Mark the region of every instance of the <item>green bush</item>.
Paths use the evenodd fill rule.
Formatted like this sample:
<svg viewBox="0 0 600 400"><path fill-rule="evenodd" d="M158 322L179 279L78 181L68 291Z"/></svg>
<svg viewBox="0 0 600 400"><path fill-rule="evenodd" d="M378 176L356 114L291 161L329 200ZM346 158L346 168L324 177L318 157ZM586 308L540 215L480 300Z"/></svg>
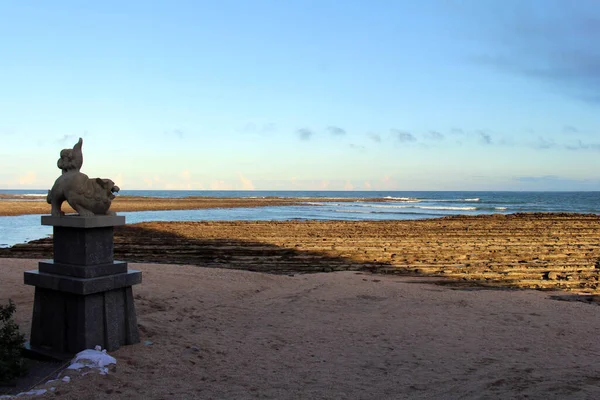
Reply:
<svg viewBox="0 0 600 400"><path fill-rule="evenodd" d="M13 301L9 299L8 306L0 305L0 382L7 383L15 379L25 373L25 363L22 355L25 339L24 335L19 332L19 328L12 318L16 310L16 307Z"/></svg>

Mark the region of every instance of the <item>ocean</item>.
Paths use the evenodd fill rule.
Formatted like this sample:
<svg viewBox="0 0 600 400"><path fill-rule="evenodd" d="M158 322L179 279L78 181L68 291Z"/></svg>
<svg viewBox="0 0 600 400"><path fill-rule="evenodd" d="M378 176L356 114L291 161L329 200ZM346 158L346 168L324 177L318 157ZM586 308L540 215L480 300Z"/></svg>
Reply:
<svg viewBox="0 0 600 400"><path fill-rule="evenodd" d="M126 212L118 214L126 216L127 224L150 221L206 221L259 220L404 220L434 218L455 215L506 214L526 212L556 212L600 214L600 192L485 192L463 191L259 191L178 191L156 190L122 190L118 195L171 198L180 198L193 196L208 197L248 197L253 198L276 197L307 199L306 205L250 208ZM10 217L0 217L0 248L48 236L51 232L51 227L41 226L39 214ZM0 194L20 194L34 201L45 201L47 190L0 190ZM349 199L355 200L350 202L321 202L317 199ZM380 199L375 202L369 199Z"/></svg>

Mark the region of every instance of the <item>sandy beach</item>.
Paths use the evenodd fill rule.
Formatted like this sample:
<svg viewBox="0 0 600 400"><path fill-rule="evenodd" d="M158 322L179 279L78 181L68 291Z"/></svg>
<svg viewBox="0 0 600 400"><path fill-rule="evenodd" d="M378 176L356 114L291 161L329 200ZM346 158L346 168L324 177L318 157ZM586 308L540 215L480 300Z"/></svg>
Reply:
<svg viewBox="0 0 600 400"><path fill-rule="evenodd" d="M600 397L600 345L597 340L600 243L600 218L595 215L569 214L518 214L512 215L463 216L414 221L154 222L123 226L115 230L115 259L130 261L130 268L143 270L143 284L133 287L142 342L111 353L119 361L108 375L66 373L73 381L42 384L37 388L56 388L38 398L250 399L255 398L290 399L413 399L417 398L588 399ZM37 260L52 258L52 239L43 239L0 250L0 303L12 298L18 306L16 320L25 334L29 334L34 288L23 285L23 271L37 268ZM211 200L213 206L228 206L222 201Z"/></svg>
<svg viewBox="0 0 600 400"><path fill-rule="evenodd" d="M166 198L123 196L116 196L111 205L111 210L116 212L139 211L178 210L215 208L254 207L290 205L301 205L305 202L312 201L335 201L332 199L325 199L321 198L315 199L307 198L303 199L291 198L229 198L207 197ZM11 216L29 214L46 214L50 212L50 205L46 202L45 197L31 197L19 195L0 194L0 216ZM66 213L75 213L66 201L61 208ZM351 199L335 199L336 202L345 201L354 201ZM382 199L369 199L369 201L382 201Z"/></svg>
<svg viewBox="0 0 600 400"><path fill-rule="evenodd" d="M111 354L119 361L108 375L62 373L73 377L70 383L58 382L37 386L56 390L37 398L88 399L113 398L249 399L256 398L287 399L311 398L318 399L413 399L417 398L590 399L600 397L600 345L597 339L600 323L597 305L554 300L551 293L528 290L477 290L434 285L421 278L376 275L362 272L342 272L287 276L180 265L137 264L131 266L143 270L144 282L134 288L142 344L123 347ZM24 332L28 333L34 288L22 285L23 271L36 268L36 260L1 259L0 302L12 297L18 305L17 320Z"/></svg>

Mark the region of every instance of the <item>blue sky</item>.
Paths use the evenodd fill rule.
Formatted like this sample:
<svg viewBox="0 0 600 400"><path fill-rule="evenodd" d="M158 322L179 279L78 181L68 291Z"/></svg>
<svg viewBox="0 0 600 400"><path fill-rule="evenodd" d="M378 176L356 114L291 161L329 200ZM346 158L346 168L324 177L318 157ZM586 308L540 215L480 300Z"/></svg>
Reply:
<svg viewBox="0 0 600 400"><path fill-rule="evenodd" d="M47 2L18 0L2 2L0 16L0 188L49 188L60 173L55 164L60 151L84 137L84 172L91 177L112 178L122 189L391 190L600 190L600 3L592 1L520 0L441 0L407 1L276 0Z"/></svg>

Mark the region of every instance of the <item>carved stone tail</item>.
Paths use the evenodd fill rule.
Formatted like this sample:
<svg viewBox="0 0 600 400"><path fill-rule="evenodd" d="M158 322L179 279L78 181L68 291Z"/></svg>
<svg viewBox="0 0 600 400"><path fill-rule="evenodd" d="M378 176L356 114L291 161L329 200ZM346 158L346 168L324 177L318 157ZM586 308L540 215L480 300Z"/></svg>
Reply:
<svg viewBox="0 0 600 400"><path fill-rule="evenodd" d="M73 147L72 156L74 165L77 171L81 169L83 162L82 146L83 142L82 138L79 138L79 140Z"/></svg>

